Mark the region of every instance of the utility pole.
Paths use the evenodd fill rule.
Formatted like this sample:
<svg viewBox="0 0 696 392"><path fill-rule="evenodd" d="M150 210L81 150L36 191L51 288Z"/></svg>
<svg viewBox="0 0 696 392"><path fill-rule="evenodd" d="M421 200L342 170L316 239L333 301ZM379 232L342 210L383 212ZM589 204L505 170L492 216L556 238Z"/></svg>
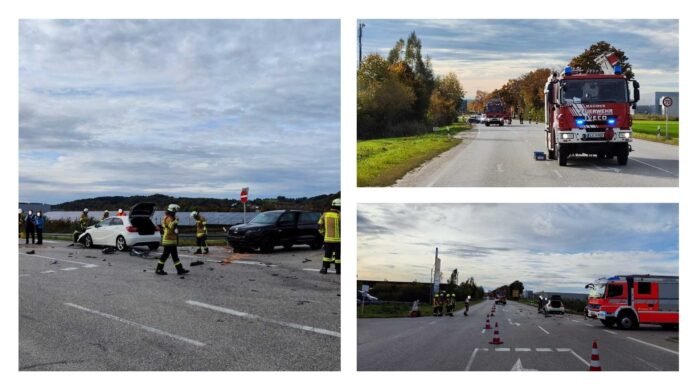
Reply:
<svg viewBox="0 0 696 392"><path fill-rule="evenodd" d="M359 62L358 67L359 69L362 63L362 33L363 27L367 26L363 23L359 23L358 33L359 47Z"/></svg>

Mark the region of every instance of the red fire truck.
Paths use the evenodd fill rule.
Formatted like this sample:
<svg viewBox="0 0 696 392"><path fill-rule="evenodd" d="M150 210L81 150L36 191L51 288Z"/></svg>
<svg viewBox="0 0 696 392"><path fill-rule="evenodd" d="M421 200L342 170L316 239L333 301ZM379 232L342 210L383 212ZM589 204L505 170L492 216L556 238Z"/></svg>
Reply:
<svg viewBox="0 0 696 392"><path fill-rule="evenodd" d="M626 165L630 150L632 119L631 110L635 108L640 97L639 82L624 77L618 58L612 53L599 56L595 60L603 70L599 72L592 72L566 67L561 75L554 71L545 85L545 105L546 141L549 159L558 159L559 166L566 166L569 156L577 154L596 155L600 159L616 157L619 165ZM633 99L629 91L629 83L633 88Z"/></svg>
<svg viewBox="0 0 696 392"><path fill-rule="evenodd" d="M586 312L587 317L597 318L606 326L610 327L617 326L622 329L633 329L638 328L639 324L658 324L666 328L676 328L679 323L679 276L633 275L622 275L608 278L601 278L585 287L590 290Z"/></svg>
<svg viewBox="0 0 696 392"><path fill-rule="evenodd" d="M492 124L496 124L502 127L507 120L508 124L512 119L506 109L504 104L500 99L494 98L485 103L485 117L483 121L486 127Z"/></svg>

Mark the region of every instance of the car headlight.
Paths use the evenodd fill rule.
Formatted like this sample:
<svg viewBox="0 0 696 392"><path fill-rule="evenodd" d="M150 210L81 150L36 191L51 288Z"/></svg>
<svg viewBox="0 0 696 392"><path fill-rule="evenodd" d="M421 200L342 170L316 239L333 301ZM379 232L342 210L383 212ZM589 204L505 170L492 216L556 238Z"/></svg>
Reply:
<svg viewBox="0 0 696 392"><path fill-rule="evenodd" d="M561 136L562 139L567 140L575 138L573 133L562 133Z"/></svg>
<svg viewBox="0 0 696 392"><path fill-rule="evenodd" d="M620 132L619 135L620 138L622 138L626 139L631 138L631 132Z"/></svg>

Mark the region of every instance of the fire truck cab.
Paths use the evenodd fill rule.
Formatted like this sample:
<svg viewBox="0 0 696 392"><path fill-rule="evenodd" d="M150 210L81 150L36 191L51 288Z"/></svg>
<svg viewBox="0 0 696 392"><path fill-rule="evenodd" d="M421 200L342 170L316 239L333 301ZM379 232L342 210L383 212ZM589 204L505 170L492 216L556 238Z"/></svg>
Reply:
<svg viewBox="0 0 696 392"><path fill-rule="evenodd" d="M492 99L486 103L485 108L485 118L483 122L485 126L489 126L492 124L496 124L499 126L503 126L506 120L509 120L509 116L506 116L506 111L504 103L498 99Z"/></svg>
<svg viewBox="0 0 696 392"><path fill-rule="evenodd" d="M594 155L602 159L616 157L619 165L627 165L632 133L632 112L640 98L638 81L626 79L617 60L613 68L604 68L603 73L586 71L566 67L561 75L554 71L545 85L545 105L546 141L549 159L558 159L559 166L566 166L569 156L577 154ZM633 88L632 98L629 89L630 83ZM614 69L610 74L607 69Z"/></svg>
<svg viewBox="0 0 696 392"><path fill-rule="evenodd" d="M635 329L641 324L658 324L666 328L676 328L679 323L679 276L631 275L624 275L600 279L585 286L590 292L588 296L588 304L586 308L586 316L593 318L597 318L607 327L617 326L621 329Z"/></svg>

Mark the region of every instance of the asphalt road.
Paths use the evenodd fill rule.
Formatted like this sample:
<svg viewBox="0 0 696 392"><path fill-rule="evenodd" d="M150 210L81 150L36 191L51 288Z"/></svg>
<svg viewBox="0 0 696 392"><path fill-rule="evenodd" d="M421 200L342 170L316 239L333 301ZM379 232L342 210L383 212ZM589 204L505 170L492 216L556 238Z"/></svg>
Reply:
<svg viewBox="0 0 696 392"><path fill-rule="evenodd" d="M491 324L498 323L499 335L502 345L490 345L495 329L484 330L487 311L491 310L494 301L485 301L471 307L468 318L457 312L454 317L433 317L381 319L358 319L357 334L358 339L357 364L358 371L411 371L415 370L494 371L587 371L591 360L592 342L597 341L602 371L623 370L650 371L679 369L678 331L666 331L658 327L646 326L636 330L623 330L604 328L599 321L573 315L555 315L547 317L537 313L536 308L510 301L506 306L498 305Z"/></svg>
<svg viewBox="0 0 696 392"><path fill-rule="evenodd" d="M678 147L664 144L635 139L631 144L634 150L629 156L629 163L625 166L619 166L615 159L599 159L583 155L569 158L567 167L561 167L556 160L534 161L534 150L546 153L544 128L542 124L514 124L501 127L495 126L487 127L479 125L474 131L464 132L458 136L464 139L461 144L408 173L397 182L395 186L418 187L439 187L462 186L489 187L505 186L524 187L565 187L570 186L591 187L677 187L679 174Z"/></svg>
<svg viewBox="0 0 696 392"><path fill-rule="evenodd" d="M19 245L19 370L340 370L340 275L319 275L322 252L299 246L288 251L278 249L271 255L253 254L234 255L228 248L214 247L208 257L194 257L190 248L180 248L182 262L191 272L182 278L176 275L171 259L166 264L167 277L154 275L157 260L133 256L128 253L103 254L101 250L67 246L68 242L46 241L42 247ZM191 261L203 260L204 265L189 267ZM34 249L35 255L25 254Z"/></svg>

